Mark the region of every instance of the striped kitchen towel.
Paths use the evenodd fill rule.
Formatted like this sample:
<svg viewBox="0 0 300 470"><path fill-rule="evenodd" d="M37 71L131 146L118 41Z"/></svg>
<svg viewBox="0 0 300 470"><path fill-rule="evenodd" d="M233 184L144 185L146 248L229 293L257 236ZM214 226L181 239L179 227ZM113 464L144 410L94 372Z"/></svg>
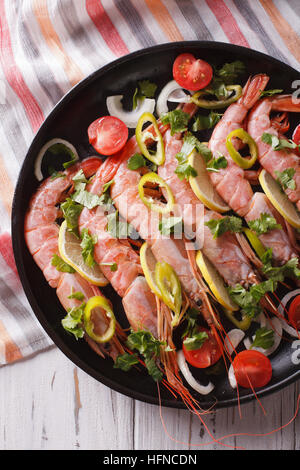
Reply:
<svg viewBox="0 0 300 470"><path fill-rule="evenodd" d="M11 206L15 182L23 159L34 135L57 101L76 83L106 63L132 51L165 42L185 40L213 40L233 43L265 52L299 69L300 55L300 0L0 0L0 218L1 222L0 235L0 363L4 364L32 354L51 345L51 341L42 330L31 311L18 279L11 246L10 232Z"/></svg>

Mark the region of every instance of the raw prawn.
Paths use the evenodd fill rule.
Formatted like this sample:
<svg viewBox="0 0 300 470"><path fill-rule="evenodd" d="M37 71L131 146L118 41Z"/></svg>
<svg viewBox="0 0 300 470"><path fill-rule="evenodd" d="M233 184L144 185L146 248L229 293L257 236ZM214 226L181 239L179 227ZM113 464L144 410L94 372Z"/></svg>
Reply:
<svg viewBox="0 0 300 470"><path fill-rule="evenodd" d="M65 200L69 190L73 185L72 179L81 168L87 177L93 175L101 163L100 158L90 158L74 165L62 173L61 177L53 179L49 177L41 184L37 191L30 200L29 208L25 217L25 238L28 248L44 275L50 286L56 288L56 292L60 302L66 311L70 309L79 307L82 303L94 296L103 296L99 288L91 284L84 279L77 273L65 273L57 270L51 263L53 255L59 253L58 242L59 226L56 221L60 214L57 205ZM119 354L124 351L116 335L112 339L107 350L104 349L102 345L98 344L85 333L85 338L90 345L97 353L103 357L106 352L114 358ZM95 331L101 334L107 329L107 322L103 311L98 308L93 313L93 322ZM83 299L70 298L68 297L75 292L79 292L83 295ZM121 329L117 324L117 332L121 335Z"/></svg>
<svg viewBox="0 0 300 470"><path fill-rule="evenodd" d="M265 87L268 81L268 77L262 74L249 79L244 89L242 97L237 102L230 105L219 122L216 126L209 142L209 147L214 155L222 154L227 159L227 167L210 173L211 180L219 194L229 205L233 210L248 222L259 218L261 214L266 213L271 215L279 220L280 216L275 209L271 208L270 204L265 196L258 193L254 194L250 183L246 176L246 171L241 168L232 160L226 146L226 139L229 133L234 130L243 127L249 110L252 108L259 98L261 92ZM259 238L266 247L271 248L274 260L279 264L284 264L290 259L296 256L295 252L287 234L283 229L275 229L266 234L261 235ZM252 133L248 126L251 136Z"/></svg>
<svg viewBox="0 0 300 470"><path fill-rule="evenodd" d="M271 146L262 141L262 135L265 133L273 135L279 138L283 138L283 133L286 129L286 123L284 119L282 124L276 117L272 119L270 115L272 111L295 112L300 112L300 103L296 103L291 95L277 95L271 98L266 98L259 101L249 115L248 122L248 131L256 142L258 149L258 157L261 165L277 180L277 171L280 172L292 167L295 171L293 178L295 182L295 190L287 188L285 190L288 197L297 207L300 211L300 161L299 156L290 149L276 150Z"/></svg>

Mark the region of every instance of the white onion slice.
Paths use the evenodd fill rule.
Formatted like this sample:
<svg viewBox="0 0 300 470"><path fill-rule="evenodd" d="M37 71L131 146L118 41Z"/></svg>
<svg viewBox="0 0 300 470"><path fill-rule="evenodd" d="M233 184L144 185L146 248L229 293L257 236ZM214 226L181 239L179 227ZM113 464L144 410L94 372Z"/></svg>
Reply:
<svg viewBox="0 0 300 470"><path fill-rule="evenodd" d="M281 341L282 337L282 327L281 322L278 318L274 317L272 317L269 324L271 328L274 332L274 343L270 348L266 349L261 348L259 347L255 347L251 348L252 343L253 344L249 338L246 338L244 341L245 348L249 350L250 349L258 351L267 356L271 355L278 347ZM260 326L262 327L266 327L267 323L267 322L266 318L264 314L261 314L259 318L260 318ZM252 338L253 341L255 337L255 334Z"/></svg>
<svg viewBox="0 0 300 470"><path fill-rule="evenodd" d="M284 308L291 298L299 294L300 294L300 289L296 289L286 294L282 299L277 309L280 314L284 316ZM299 334L296 329L289 325L282 319L280 319L280 322L283 330L285 330L290 336L299 338Z"/></svg>
<svg viewBox="0 0 300 470"><path fill-rule="evenodd" d="M233 365L231 364L228 371L228 376L229 382L232 388L236 388L237 386L237 382L235 377Z"/></svg>
<svg viewBox="0 0 300 470"><path fill-rule="evenodd" d="M159 117L168 112L168 108L167 101L170 101L180 103L186 103L190 101L190 95L186 94L180 86L175 80L171 80L173 81L168 82L161 91L158 97L156 107L156 111Z"/></svg>
<svg viewBox="0 0 300 470"><path fill-rule="evenodd" d="M230 355L231 355L234 350L239 344L241 342L245 335L244 331L240 329L233 329L226 333L226 337L224 342L224 346Z"/></svg>
<svg viewBox="0 0 300 470"><path fill-rule="evenodd" d="M107 107L110 115L118 118L124 122L127 127L131 128L135 128L141 115L146 112L153 113L155 108L155 99L146 98L143 100L138 100L137 107L132 111L125 111L121 101L124 95L116 95L107 97L106 102Z"/></svg>
<svg viewBox="0 0 300 470"><path fill-rule="evenodd" d="M41 169L42 161L44 156L48 149L54 145L59 144L61 144L65 146L71 150L74 155L74 161L80 160L77 151L73 145L67 141L63 139L57 138L53 138L55 139L52 139L43 146L39 152L35 162L34 169L34 173L38 181L42 181L44 177L43 176Z"/></svg>
<svg viewBox="0 0 300 470"><path fill-rule="evenodd" d="M214 385L210 382L206 385L205 386L201 384L193 377L187 364L182 350L178 352L177 353L177 360L180 370L188 384L201 395L206 395L210 393L214 388Z"/></svg>

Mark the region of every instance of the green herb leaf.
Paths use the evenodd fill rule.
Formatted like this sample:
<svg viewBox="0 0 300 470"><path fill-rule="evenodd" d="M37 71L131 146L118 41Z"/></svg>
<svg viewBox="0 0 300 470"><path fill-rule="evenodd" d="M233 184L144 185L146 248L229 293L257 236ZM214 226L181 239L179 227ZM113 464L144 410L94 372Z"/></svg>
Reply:
<svg viewBox="0 0 300 470"><path fill-rule="evenodd" d="M271 146L272 146L273 149L277 151L285 149L295 149L300 148L300 146L296 144L296 143L289 139L285 139L279 138L275 135L268 133L263 133L261 140L265 143Z"/></svg>
<svg viewBox="0 0 300 470"><path fill-rule="evenodd" d="M74 273L75 271L71 266L64 262L60 256L56 254L53 254L51 264L56 267L57 270L61 272Z"/></svg>
<svg viewBox="0 0 300 470"><path fill-rule="evenodd" d="M130 157L127 163L127 168L131 170L136 170L142 167L145 167L146 165L146 161L143 155L139 153L135 153L132 157Z"/></svg>
<svg viewBox="0 0 300 470"><path fill-rule="evenodd" d="M71 160L64 163L63 162L63 167L66 169L72 165L76 162L76 156L72 150L69 147L62 143L57 143L48 148L47 152L49 152L55 155L61 155L59 154L67 155L72 158L71 159Z"/></svg>
<svg viewBox="0 0 300 470"><path fill-rule="evenodd" d="M103 185L102 194L106 193L107 191L114 182L114 179L113 179L109 181Z"/></svg>
<svg viewBox="0 0 300 470"><path fill-rule="evenodd" d="M162 234L168 236L172 234L173 233L182 233L182 226L183 222L181 217L169 217L167 218L162 218L160 222L159 223L159 229Z"/></svg>
<svg viewBox="0 0 300 470"><path fill-rule="evenodd" d="M93 235L90 235L88 230L89 229L85 228L81 230L81 236L82 240L80 244L80 245L82 249L82 256L86 265L90 267L94 266L96 263L94 259L94 246L97 242L97 237Z"/></svg>
<svg viewBox="0 0 300 470"><path fill-rule="evenodd" d="M189 307L185 314L185 320L187 321L187 325L185 330L182 335L182 338L185 338L187 336L192 336L197 330L198 332L197 321L199 317L199 313L198 310L192 307Z"/></svg>
<svg viewBox="0 0 300 470"><path fill-rule="evenodd" d="M157 88L156 84L151 82L148 80L144 80L139 82L138 83L138 87L136 87L133 97L133 110L136 109L139 100L144 100L145 97L149 98L153 98L155 94Z"/></svg>
<svg viewBox="0 0 300 470"><path fill-rule="evenodd" d="M193 150L196 149L198 153L202 155L206 162L210 161L212 158L212 153L209 148L205 144L200 142L192 133L187 133L184 138L183 144L180 152L177 153L176 156L177 159L180 163L186 160Z"/></svg>
<svg viewBox="0 0 300 470"><path fill-rule="evenodd" d="M191 165L186 162L182 163L180 163L175 170L175 172L179 178L181 180L185 179L184 178L188 180L190 176L192 177L196 177L197 175L197 171Z"/></svg>
<svg viewBox="0 0 300 470"><path fill-rule="evenodd" d="M162 380L163 374L161 370L159 369L157 365L154 357L145 357L145 364L149 374L152 378L153 380L158 382Z"/></svg>
<svg viewBox="0 0 300 470"><path fill-rule="evenodd" d="M281 89L272 89L268 90L265 90L260 92L260 98L265 97L272 96L276 94L282 93L284 91Z"/></svg>
<svg viewBox="0 0 300 470"><path fill-rule="evenodd" d="M184 345L187 350L196 350L201 348L204 343L208 338L208 334L203 331L199 331L201 332L194 333L193 336L187 337L183 342Z"/></svg>
<svg viewBox="0 0 300 470"><path fill-rule="evenodd" d="M217 69L216 75L222 79L226 85L233 84L234 84L239 76L240 75L244 73L246 69L245 64L239 60L229 63L225 63L218 71Z"/></svg>
<svg viewBox="0 0 300 470"><path fill-rule="evenodd" d="M139 363L139 360L136 354L134 354L124 353L124 354L117 356L116 360L113 366L114 368L118 368L126 372L130 370L132 366Z"/></svg>
<svg viewBox="0 0 300 470"><path fill-rule="evenodd" d="M274 342L274 332L272 329L268 329L265 327L263 327L256 330L255 337L250 349L254 347L259 347L264 349L268 349L273 346Z"/></svg>
<svg viewBox="0 0 300 470"><path fill-rule="evenodd" d="M84 335L84 331L82 325L83 314L84 314L85 303L83 303L78 307L74 307L71 309L69 309L67 314L64 319L63 318L61 322L63 327L67 332L72 333L75 337L77 339L82 338Z"/></svg>
<svg viewBox="0 0 300 470"><path fill-rule="evenodd" d="M272 267L272 249L268 248L265 252L261 258L263 265L262 270L266 277L271 280L275 282L284 282L285 277L289 277L299 279L300 277L300 271L298 267L298 257L291 258L288 262L281 266L277 267Z"/></svg>
<svg viewBox="0 0 300 470"><path fill-rule="evenodd" d="M238 284L234 287L229 287L228 291L235 303L241 307L243 313L244 313L251 318L258 316L262 311L262 309L259 303L262 297L268 292L273 292L276 288L277 284L270 279L259 284L251 286L248 292L242 285Z"/></svg>
<svg viewBox="0 0 300 470"><path fill-rule="evenodd" d="M171 129L171 135L173 135L178 132L182 132L186 131L188 127L188 123L190 118L189 114L186 113L179 109L175 109L175 110L169 112L165 114L161 117L161 122L165 125L169 124Z"/></svg>
<svg viewBox="0 0 300 470"><path fill-rule="evenodd" d="M195 132L203 130L212 128L213 127L218 123L222 116L222 114L212 111L206 116L202 115L198 115L195 119L194 124L193 122L192 130Z"/></svg>
<svg viewBox="0 0 300 470"><path fill-rule="evenodd" d="M242 230L242 221L240 218L233 216L226 216L219 219L212 219L205 223L206 227L207 225L213 235L214 240L223 234L228 231L231 232L241 232Z"/></svg>
<svg viewBox="0 0 300 470"><path fill-rule="evenodd" d="M280 172L275 170L275 173L277 177L276 181L279 183L283 190L289 188L287 189L295 190L296 188L296 183L293 177L295 174L296 170L293 168L288 168Z"/></svg>
<svg viewBox="0 0 300 470"><path fill-rule="evenodd" d="M59 178L65 178L66 176L63 172L55 170L56 169L51 166L48 167L48 172L52 180Z"/></svg>
<svg viewBox="0 0 300 470"><path fill-rule="evenodd" d="M123 239L130 237L134 239L136 238L136 232L131 224L130 224L123 220L120 220L118 210L107 215L107 230L114 238Z"/></svg>
<svg viewBox="0 0 300 470"><path fill-rule="evenodd" d="M71 292L73 293L69 295L68 298L69 299L84 300L85 296L84 295L81 291L77 291L75 292Z"/></svg>
<svg viewBox="0 0 300 470"><path fill-rule="evenodd" d="M223 168L227 168L228 164L228 163L225 157L221 155L220 157L214 158L207 163L207 171L212 171L216 172Z"/></svg>
<svg viewBox="0 0 300 470"><path fill-rule="evenodd" d="M281 225L277 223L276 219L269 214L267 213L262 213L259 219L256 219L248 222L250 229L254 231L259 235L263 234L275 229L282 229Z"/></svg>
<svg viewBox="0 0 300 470"><path fill-rule="evenodd" d="M86 189L81 189L79 190L78 190L71 196L72 200L76 202L89 209L92 209L97 206L103 204L103 200L97 195L85 190Z"/></svg>
<svg viewBox="0 0 300 470"><path fill-rule="evenodd" d="M113 272L117 271L118 267L117 263L109 262L111 263L101 263L100 266L110 266L110 270Z"/></svg>
<svg viewBox="0 0 300 470"><path fill-rule="evenodd" d="M65 202L60 205L60 207L62 211L67 224L68 230L72 232L77 236L78 236L78 219L83 207L81 204L78 204L70 198L67 198Z"/></svg>

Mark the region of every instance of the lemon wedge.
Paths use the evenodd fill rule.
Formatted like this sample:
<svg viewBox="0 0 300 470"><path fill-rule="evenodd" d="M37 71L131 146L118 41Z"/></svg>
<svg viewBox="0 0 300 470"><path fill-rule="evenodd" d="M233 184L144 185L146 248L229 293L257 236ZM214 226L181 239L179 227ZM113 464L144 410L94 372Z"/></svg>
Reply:
<svg viewBox="0 0 300 470"><path fill-rule="evenodd" d="M225 286L223 279L206 256L199 250L196 256L196 261L199 268L205 280L216 299L226 310L233 311L240 309L231 298Z"/></svg>
<svg viewBox="0 0 300 470"><path fill-rule="evenodd" d="M81 241L80 239L76 237L73 233L67 230L67 224L65 220L60 227L58 245L59 249L59 253L61 257L65 262L71 266L86 280L90 283L94 285L100 286L104 286L108 284L108 281L103 274L100 268L97 264L91 267L86 265L82 256L82 249L80 245Z"/></svg>
<svg viewBox="0 0 300 470"><path fill-rule="evenodd" d="M221 213L225 212L230 210L230 209L219 195L215 189L211 181L207 171L205 162L203 158L197 151L193 150L188 158L188 163L197 171L197 176L194 177L190 176L189 181L191 187L194 193L203 204L210 209Z"/></svg>
<svg viewBox="0 0 300 470"><path fill-rule="evenodd" d="M263 190L268 198L272 204L276 209L283 217L289 224L296 228L300 228L300 217L294 205L288 198L286 194L282 192L280 186L272 176L263 168L259 176L259 181Z"/></svg>
<svg viewBox="0 0 300 470"><path fill-rule="evenodd" d="M146 241L142 246L140 250L140 260L143 271L146 281L152 292L160 298L161 298L161 293L159 288L156 283L155 278L155 274L156 260L150 248Z"/></svg>

